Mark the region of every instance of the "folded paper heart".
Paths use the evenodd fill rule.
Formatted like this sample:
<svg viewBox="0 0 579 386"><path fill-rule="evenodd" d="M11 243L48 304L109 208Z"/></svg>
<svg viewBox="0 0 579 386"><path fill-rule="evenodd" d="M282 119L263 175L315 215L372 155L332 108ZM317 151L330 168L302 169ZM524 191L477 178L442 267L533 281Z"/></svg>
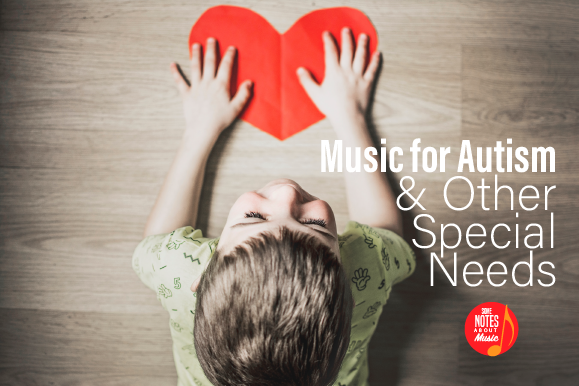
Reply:
<svg viewBox="0 0 579 386"><path fill-rule="evenodd" d="M201 15L192 28L189 38L189 49L195 41L203 45L210 36L218 41L221 56L228 46L235 46L237 50L237 59L232 76L232 96L240 83L247 79L252 80L254 84L252 98L239 118L281 140L285 139L303 130L325 117L311 101L299 83L296 73L297 68L304 67L311 71L315 79L321 82L324 76L323 31L330 31L340 45L341 29L348 26L357 38L361 32L369 35L369 52L375 52L378 41L377 34L369 19L360 11L352 8L344 7L331 8L314 11L303 16L288 30L282 34L278 33L268 21L258 14L246 8L230 6L218 6L209 9Z"/></svg>

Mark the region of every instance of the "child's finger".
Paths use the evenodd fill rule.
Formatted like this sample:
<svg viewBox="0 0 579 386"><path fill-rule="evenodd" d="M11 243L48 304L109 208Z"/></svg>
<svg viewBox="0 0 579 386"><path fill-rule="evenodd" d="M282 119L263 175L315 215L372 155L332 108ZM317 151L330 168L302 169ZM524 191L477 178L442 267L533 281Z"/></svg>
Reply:
<svg viewBox="0 0 579 386"><path fill-rule="evenodd" d="M217 74L217 78L224 82L228 87L230 82L231 74L233 64L235 55L235 48L231 46L227 50L220 63Z"/></svg>
<svg viewBox="0 0 579 386"><path fill-rule="evenodd" d="M379 65L380 59L380 55L379 51L376 51L372 56L365 73L363 78L367 81L372 82L374 79Z"/></svg>
<svg viewBox="0 0 579 386"><path fill-rule="evenodd" d="M319 86L313 78L310 72L301 66L297 71L298 78L302 86L311 99L314 100L319 88Z"/></svg>
<svg viewBox="0 0 579 386"><path fill-rule="evenodd" d="M215 75L216 65L216 42L214 38L208 38L207 42L205 55L203 67L203 78L208 79L213 79Z"/></svg>
<svg viewBox="0 0 579 386"><path fill-rule="evenodd" d="M340 64L342 68L347 70L352 68L353 48L352 36L351 32L349 28L346 27L342 29L342 43L340 57Z"/></svg>
<svg viewBox="0 0 579 386"><path fill-rule="evenodd" d="M353 64L353 70L355 74L359 75L363 75L364 70L367 51L368 38L366 34L361 34L359 37L354 59Z"/></svg>
<svg viewBox="0 0 579 386"><path fill-rule="evenodd" d="M251 94L251 90L253 83L249 80L245 80L240 86L235 95L231 101L231 105L233 109L235 117L239 114L247 102Z"/></svg>
<svg viewBox="0 0 579 386"><path fill-rule="evenodd" d="M170 68L172 74L177 87L181 95L184 96L187 91L189 90L189 86L187 82L184 78L181 72L176 63L171 63Z"/></svg>
<svg viewBox="0 0 579 386"><path fill-rule="evenodd" d="M192 45L191 64L191 83L197 83L201 78L202 73L201 62L201 48L199 43L195 43Z"/></svg>
<svg viewBox="0 0 579 386"><path fill-rule="evenodd" d="M325 63L326 67L338 64L338 51L336 45L332 36L330 32L324 30L323 37L324 47L325 59Z"/></svg>

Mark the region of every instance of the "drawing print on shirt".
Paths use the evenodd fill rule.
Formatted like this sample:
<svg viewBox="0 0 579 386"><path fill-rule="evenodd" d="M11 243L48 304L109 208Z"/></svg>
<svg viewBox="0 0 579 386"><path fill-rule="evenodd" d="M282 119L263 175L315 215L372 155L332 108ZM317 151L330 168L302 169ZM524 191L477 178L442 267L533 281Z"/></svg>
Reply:
<svg viewBox="0 0 579 386"><path fill-rule="evenodd" d="M177 322L172 319L171 318L170 323L171 327L177 331L177 332L181 332L183 329Z"/></svg>
<svg viewBox="0 0 579 386"><path fill-rule="evenodd" d="M162 243L159 243L155 244L152 248L151 246L150 252L153 253L154 253L160 250L162 245Z"/></svg>
<svg viewBox="0 0 579 386"><path fill-rule="evenodd" d="M172 241L167 244L167 249L170 250L175 250L179 249L179 248L185 241L183 240L179 240L181 241Z"/></svg>
<svg viewBox="0 0 579 386"><path fill-rule="evenodd" d="M370 306L369 306L366 312L363 317L363 319L366 319L375 314L378 310L378 307L382 304L379 302L377 302Z"/></svg>
<svg viewBox="0 0 579 386"><path fill-rule="evenodd" d="M382 256L382 261L385 266L386 270L389 271L390 267L390 263L389 254L387 253L385 248L382 248L381 252Z"/></svg>
<svg viewBox="0 0 579 386"><path fill-rule="evenodd" d="M186 345L182 347L183 352L184 351L189 351L187 352L191 355L195 355L195 348L194 344L189 344L191 345Z"/></svg>
<svg viewBox="0 0 579 386"><path fill-rule="evenodd" d="M377 238L381 238L381 236L374 228L367 226L369 227L366 227L367 232L371 235Z"/></svg>
<svg viewBox="0 0 579 386"><path fill-rule="evenodd" d="M388 237L384 236L380 236L384 242L387 242L391 244L392 245L394 244L393 240Z"/></svg>
<svg viewBox="0 0 579 386"><path fill-rule="evenodd" d="M355 340L351 341L348 348L347 353L350 353L363 347L365 343L370 339L368 338L367 338L363 340Z"/></svg>
<svg viewBox="0 0 579 386"><path fill-rule="evenodd" d="M358 290L359 291L366 289L366 285L367 283L371 278L368 274L368 269L359 268L359 269L354 272L354 278L353 276L351 281L355 283Z"/></svg>
<svg viewBox="0 0 579 386"><path fill-rule="evenodd" d="M374 243L374 239L365 233L364 234L364 241L367 245L369 249L372 249L376 247L376 246Z"/></svg>
<svg viewBox="0 0 579 386"><path fill-rule="evenodd" d="M209 247L212 254L214 252L215 246L217 242L217 239L213 239L209 241L208 244Z"/></svg>
<svg viewBox="0 0 579 386"><path fill-rule="evenodd" d="M201 241L195 239L189 236L182 236L186 239L190 240L195 243L199 245L201 245Z"/></svg>
<svg viewBox="0 0 579 386"><path fill-rule="evenodd" d="M184 251L183 255L184 253L184 258L186 259L190 258L192 263L196 261L199 265L201 264L199 258L195 258L194 260L192 255L187 255Z"/></svg>
<svg viewBox="0 0 579 386"><path fill-rule="evenodd" d="M377 237L380 237L380 234L373 228L369 226L364 224L356 223L356 227L362 229L364 233L369 233Z"/></svg>
<svg viewBox="0 0 579 386"><path fill-rule="evenodd" d="M353 350L356 345L357 341L355 340L351 342L350 342L347 352L348 353L352 351L353 351Z"/></svg>
<svg viewBox="0 0 579 386"><path fill-rule="evenodd" d="M164 284L161 284L158 288L159 295L164 297L167 298L171 297L172 295L172 294L171 290L165 287Z"/></svg>
<svg viewBox="0 0 579 386"><path fill-rule="evenodd" d="M136 259L133 259L133 264L134 270L140 274L142 273L138 258L134 258Z"/></svg>

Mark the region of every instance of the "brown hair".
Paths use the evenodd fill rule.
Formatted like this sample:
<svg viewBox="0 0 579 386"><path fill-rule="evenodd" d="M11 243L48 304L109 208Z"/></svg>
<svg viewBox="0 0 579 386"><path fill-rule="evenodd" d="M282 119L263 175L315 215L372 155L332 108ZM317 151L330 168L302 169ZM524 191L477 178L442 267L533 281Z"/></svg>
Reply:
<svg viewBox="0 0 579 386"><path fill-rule="evenodd" d="M215 385L259 385L326 386L335 381L348 347L350 335L353 300L349 285L340 261L330 248L312 236L282 227L278 236L268 233L264 233L243 243L227 254L215 253L200 281L197 293L194 334L194 342L199 361L207 378Z"/></svg>

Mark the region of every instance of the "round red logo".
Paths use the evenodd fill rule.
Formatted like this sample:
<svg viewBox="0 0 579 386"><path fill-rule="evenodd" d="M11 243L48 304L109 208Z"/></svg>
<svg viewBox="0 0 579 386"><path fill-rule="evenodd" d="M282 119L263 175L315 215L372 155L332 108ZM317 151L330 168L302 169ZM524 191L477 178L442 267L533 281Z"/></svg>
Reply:
<svg viewBox="0 0 579 386"><path fill-rule="evenodd" d="M486 302L475 307L468 316L465 323L465 335L467 340L473 349L482 354L490 356L496 356L509 350L515 343L518 333L518 323L514 313L508 306L500 303L492 302Z"/></svg>

